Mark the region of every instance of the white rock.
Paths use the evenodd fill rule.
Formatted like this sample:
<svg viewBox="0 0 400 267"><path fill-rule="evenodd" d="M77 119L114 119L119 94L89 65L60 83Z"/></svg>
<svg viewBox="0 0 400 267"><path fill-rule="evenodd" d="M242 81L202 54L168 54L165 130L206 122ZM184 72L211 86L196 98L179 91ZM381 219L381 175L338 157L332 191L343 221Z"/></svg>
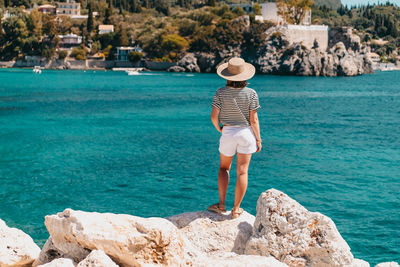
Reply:
<svg viewBox="0 0 400 267"><path fill-rule="evenodd" d="M28 265L32 263L39 255L40 249L34 242L31 237L19 229L13 228L8 227L5 222L0 219L0 267L16 267Z"/></svg>
<svg viewBox="0 0 400 267"><path fill-rule="evenodd" d="M231 219L230 213L220 214L222 215L206 211L202 211L198 212L189 212L176 215L166 218L175 224L193 245L201 252L208 253L219 251L230 252L234 252L238 254L243 254L247 242L251 235L255 217L249 213L245 212L239 217L235 219Z"/></svg>
<svg viewBox="0 0 400 267"><path fill-rule="evenodd" d="M370 267L370 264L367 262L363 260L358 259L354 259L353 263L352 263L351 267Z"/></svg>
<svg viewBox="0 0 400 267"><path fill-rule="evenodd" d="M93 250L86 258L77 265L77 267L118 267L118 265L113 262L111 258L104 253L103 251L99 250Z"/></svg>
<svg viewBox="0 0 400 267"><path fill-rule="evenodd" d="M376 267L400 267L400 265L396 262L382 262L384 263L380 263L376 265L374 266Z"/></svg>
<svg viewBox="0 0 400 267"><path fill-rule="evenodd" d="M56 248L73 257L79 262L85 258L93 249L102 250L114 260L117 264L121 264L125 266L139 266L146 264L181 265L190 261L189 257L190 253L185 251L185 240L182 235L174 225L168 220L161 218L144 218L122 214L101 213L77 211L67 209L57 215L45 216L45 224Z"/></svg>
<svg viewBox="0 0 400 267"><path fill-rule="evenodd" d="M194 263L194 266L205 267L213 266L222 267L289 267L284 263L280 262L273 257L269 257L256 255L239 255L235 253L231 252L219 252L214 254L209 254L205 257L198 259L198 261Z"/></svg>
<svg viewBox="0 0 400 267"><path fill-rule="evenodd" d="M38 258L33 262L32 267L34 267L48 263L58 258L72 258L70 259L74 258L64 253L55 247L52 241L51 237L50 236L42 248Z"/></svg>
<svg viewBox="0 0 400 267"><path fill-rule="evenodd" d="M343 239L337 230L335 225L330 218L319 213L308 211L297 202L278 190L270 189L260 195L257 204L257 213L253 230L253 234L246 246L245 253L250 254L266 256L273 256L280 261L284 262L290 266L329 267L336 267L351 266L354 258L347 243Z"/></svg>
<svg viewBox="0 0 400 267"><path fill-rule="evenodd" d="M41 265L37 266L40 267L75 267L76 265L73 260L72 260L68 258L57 258L59 259L54 259L54 260L48 263Z"/></svg>

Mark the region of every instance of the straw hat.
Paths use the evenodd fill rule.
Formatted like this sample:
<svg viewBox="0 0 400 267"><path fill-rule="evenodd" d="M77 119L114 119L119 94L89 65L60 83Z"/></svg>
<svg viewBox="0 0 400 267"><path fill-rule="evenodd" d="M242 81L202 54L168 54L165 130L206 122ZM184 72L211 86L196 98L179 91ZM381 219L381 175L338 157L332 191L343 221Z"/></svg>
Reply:
<svg viewBox="0 0 400 267"><path fill-rule="evenodd" d="M233 57L235 58L232 58L226 63L221 64L217 69L217 74L221 77L227 80L234 81L245 81L253 77L255 73L255 68L252 64L248 63L246 63L243 59L238 57Z"/></svg>

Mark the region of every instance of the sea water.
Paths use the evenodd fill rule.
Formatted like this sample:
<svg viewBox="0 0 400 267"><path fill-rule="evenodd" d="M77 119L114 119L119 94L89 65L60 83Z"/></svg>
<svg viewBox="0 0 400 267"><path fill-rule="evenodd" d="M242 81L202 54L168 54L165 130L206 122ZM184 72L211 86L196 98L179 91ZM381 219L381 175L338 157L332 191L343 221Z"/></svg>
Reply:
<svg viewBox="0 0 400 267"><path fill-rule="evenodd" d="M225 84L216 74L177 74L153 72L130 76L123 72L99 71L57 71L45 70L40 74L33 74L31 70L3 69L0 73L0 217L10 226L19 228L31 235L38 244L43 244L48 236L44 223L44 216L62 211L66 208L101 212L124 213L140 216L167 216L184 212L201 210L218 201L217 178L219 159L218 144L220 135L213 127L210 120L211 103L214 91ZM248 85L259 93L261 107L259 111L263 149L252 157L248 189L242 204L244 209L255 215L257 199L262 192L270 188L281 190L312 211L318 211L332 218L341 234L350 246L354 255L373 264L384 261L400 260L400 72L379 72L375 74L353 77L328 78L322 77L292 77L256 75ZM226 208L232 207L236 175L233 163Z"/></svg>

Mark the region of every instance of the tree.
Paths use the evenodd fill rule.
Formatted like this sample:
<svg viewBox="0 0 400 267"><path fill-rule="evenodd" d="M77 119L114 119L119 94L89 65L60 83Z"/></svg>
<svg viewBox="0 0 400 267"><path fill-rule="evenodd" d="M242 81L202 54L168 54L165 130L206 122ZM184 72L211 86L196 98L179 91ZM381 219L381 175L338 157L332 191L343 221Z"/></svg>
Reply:
<svg viewBox="0 0 400 267"><path fill-rule="evenodd" d="M301 23L305 16L307 11L311 9L311 7L314 3L313 0L278 0L277 3L278 10L278 14L283 17L286 22L291 23L297 24L301 24Z"/></svg>
<svg viewBox="0 0 400 267"><path fill-rule="evenodd" d="M31 32L32 32L34 37L40 38L42 35L42 13L37 10L38 9L33 9L30 14L28 20L28 27L30 31Z"/></svg>
<svg viewBox="0 0 400 267"><path fill-rule="evenodd" d="M166 16L168 16L170 12L169 7L166 1L164 0L155 0L154 3L155 8L158 12L162 13Z"/></svg>
<svg viewBox="0 0 400 267"><path fill-rule="evenodd" d="M111 17L113 13L113 9L112 0L109 0L109 4L108 8L107 8L105 13L104 24L111 24L110 17Z"/></svg>
<svg viewBox="0 0 400 267"><path fill-rule="evenodd" d="M257 3L256 2L253 6L253 10L255 15L261 15L261 6Z"/></svg>
<svg viewBox="0 0 400 267"><path fill-rule="evenodd" d="M131 51L128 56L129 61L134 62L136 62L140 60L143 56L143 54L139 52Z"/></svg>
<svg viewBox="0 0 400 267"><path fill-rule="evenodd" d="M231 11L238 16L242 16L246 14L247 13L243 10L244 9L238 6L237 6Z"/></svg>
<svg viewBox="0 0 400 267"><path fill-rule="evenodd" d="M138 0L131 0L130 3L130 11L132 12L139 13L141 12L141 8L137 1Z"/></svg>
<svg viewBox="0 0 400 267"><path fill-rule="evenodd" d="M87 26L87 31L89 35L90 35L90 34L93 30L93 17L92 4L93 3L89 2L88 7L88 11L89 15L88 13Z"/></svg>
<svg viewBox="0 0 400 267"><path fill-rule="evenodd" d="M161 46L161 47L166 53L173 52L181 52L186 50L189 46L189 44L187 40L180 36L175 34L171 34L162 37Z"/></svg>
<svg viewBox="0 0 400 267"><path fill-rule="evenodd" d="M67 57L68 53L68 52L64 50L60 50L59 52L58 50L58 59L65 59Z"/></svg>
<svg viewBox="0 0 400 267"><path fill-rule="evenodd" d="M77 47L73 49L70 55L72 57L73 57L78 60L84 60L86 59L87 51L86 47L82 45L79 47Z"/></svg>
<svg viewBox="0 0 400 267"><path fill-rule="evenodd" d="M126 29L125 27L121 25L121 26L115 37L116 39L116 44L120 46L128 46L130 42L127 34Z"/></svg>
<svg viewBox="0 0 400 267"><path fill-rule="evenodd" d="M216 6L216 0L208 0L207 5L212 6Z"/></svg>

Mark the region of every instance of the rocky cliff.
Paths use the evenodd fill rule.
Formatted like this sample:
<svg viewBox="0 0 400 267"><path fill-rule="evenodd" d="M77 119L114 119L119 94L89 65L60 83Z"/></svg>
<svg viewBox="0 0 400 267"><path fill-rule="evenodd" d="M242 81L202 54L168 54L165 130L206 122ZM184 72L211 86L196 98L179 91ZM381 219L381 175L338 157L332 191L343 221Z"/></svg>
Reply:
<svg viewBox="0 0 400 267"><path fill-rule="evenodd" d="M338 232L334 223L330 218L320 213L309 211L285 194L275 189L270 189L261 194L257 203L257 213L256 217L245 212L239 218L231 219L229 212L220 215L206 211L184 213L165 218L144 218L123 214L86 212L67 209L55 215L45 216L45 224L50 236L41 251L28 235L19 230L7 227L0 219L0 267L32 266L53 267L106 267L121 266L125 267L138 266L220 266L311 267L365 267L370 266L367 262L354 258L348 245ZM378 264L377 267L400 267L396 262Z"/></svg>
<svg viewBox="0 0 400 267"><path fill-rule="evenodd" d="M277 27L271 27L265 33L263 42L255 51L255 53L248 53L249 47L245 48L239 43L236 47L229 46L221 50L214 53L198 53L186 54L178 63L178 67L169 69L169 71L186 72L215 72L217 65L228 60L231 56L240 56L255 65L258 73L266 74L289 75L312 76L353 76L368 73L373 73L372 62L368 56L371 48L361 44L360 39L356 34L353 34L351 28L332 29L330 36L329 47L326 51L320 49L316 41L310 50L300 43L290 43L281 30ZM249 26L243 21L242 25L244 29Z"/></svg>

